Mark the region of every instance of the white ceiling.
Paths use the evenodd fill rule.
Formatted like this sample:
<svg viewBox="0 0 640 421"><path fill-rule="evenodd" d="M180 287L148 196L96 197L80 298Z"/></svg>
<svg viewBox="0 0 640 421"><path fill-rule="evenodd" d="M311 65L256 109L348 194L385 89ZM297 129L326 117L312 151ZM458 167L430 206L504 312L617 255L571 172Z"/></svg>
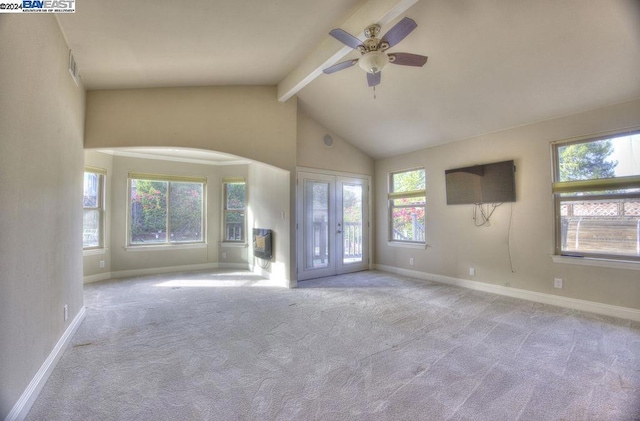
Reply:
<svg viewBox="0 0 640 421"><path fill-rule="evenodd" d="M380 158L599 107L640 97L640 0L322 0L194 0L185 4L167 0L109 1L88 0L78 5L76 14L57 15L77 62L86 89L219 85L284 85L295 86L301 108L326 128L376 158ZM384 70L374 100L372 89L367 87L365 73L356 66L330 75L318 74L321 67L358 55L354 51L342 59L341 44L326 34L339 26L358 36L363 16L375 16L384 24L383 33L405 15L415 20L419 27L390 52L409 52L430 56L424 68L389 65Z"/></svg>

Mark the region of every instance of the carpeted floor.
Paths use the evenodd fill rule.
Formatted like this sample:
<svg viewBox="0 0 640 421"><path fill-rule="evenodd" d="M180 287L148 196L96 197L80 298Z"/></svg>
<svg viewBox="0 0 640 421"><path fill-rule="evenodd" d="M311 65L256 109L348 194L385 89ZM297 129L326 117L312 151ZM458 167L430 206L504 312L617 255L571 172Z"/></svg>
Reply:
<svg viewBox="0 0 640 421"><path fill-rule="evenodd" d="M609 318L373 271L303 282L294 290L271 287L248 272L205 272L142 277L86 285L85 294L87 316L31 410L27 420L548 420L640 420L640 323Z"/></svg>

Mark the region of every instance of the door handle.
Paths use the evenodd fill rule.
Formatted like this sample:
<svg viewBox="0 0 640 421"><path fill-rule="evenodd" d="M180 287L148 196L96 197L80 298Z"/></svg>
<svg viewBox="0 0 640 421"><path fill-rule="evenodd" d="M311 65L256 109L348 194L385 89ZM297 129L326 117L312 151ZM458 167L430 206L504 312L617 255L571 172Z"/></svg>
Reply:
<svg viewBox="0 0 640 421"><path fill-rule="evenodd" d="M335 233L339 234L343 232L341 230L336 230L338 231Z"/></svg>

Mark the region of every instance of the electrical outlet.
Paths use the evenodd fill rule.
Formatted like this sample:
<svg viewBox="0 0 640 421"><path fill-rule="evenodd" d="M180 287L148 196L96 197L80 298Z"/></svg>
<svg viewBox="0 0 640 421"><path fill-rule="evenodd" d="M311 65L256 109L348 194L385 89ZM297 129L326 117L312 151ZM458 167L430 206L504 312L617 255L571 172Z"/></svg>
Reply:
<svg viewBox="0 0 640 421"><path fill-rule="evenodd" d="M409 258L409 265L413 266L412 265L414 264L414 260L411 256L411 258Z"/></svg>
<svg viewBox="0 0 640 421"><path fill-rule="evenodd" d="M226 259L227 258L227 254L226 252L222 252L222 259Z"/></svg>
<svg viewBox="0 0 640 421"><path fill-rule="evenodd" d="M474 267L470 267L469 270L469 275L471 276L475 276L476 272L475 274L475 269Z"/></svg>
<svg viewBox="0 0 640 421"><path fill-rule="evenodd" d="M105 267L105 262L104 260L100 260L99 262L99 266L101 269Z"/></svg>
<svg viewBox="0 0 640 421"><path fill-rule="evenodd" d="M68 305L65 304L63 308L64 317L64 321L67 321L68 319Z"/></svg>
<svg viewBox="0 0 640 421"><path fill-rule="evenodd" d="M562 289L563 287L563 279L561 278L554 278L554 288L557 288Z"/></svg>

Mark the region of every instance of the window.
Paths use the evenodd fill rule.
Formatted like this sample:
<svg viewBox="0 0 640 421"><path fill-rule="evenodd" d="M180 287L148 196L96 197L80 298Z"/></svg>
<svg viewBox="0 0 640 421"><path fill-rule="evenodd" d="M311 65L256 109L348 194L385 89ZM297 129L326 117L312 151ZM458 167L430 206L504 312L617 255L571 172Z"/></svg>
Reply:
<svg viewBox="0 0 640 421"><path fill-rule="evenodd" d="M556 254L561 255L630 260L640 260L640 131L567 143L558 143L553 145L554 168L554 179L553 190L555 198L556 226Z"/></svg>
<svg viewBox="0 0 640 421"><path fill-rule="evenodd" d="M245 219L246 197L246 185L244 179L223 178L224 204L224 225L223 229L225 242L245 242Z"/></svg>
<svg viewBox="0 0 640 421"><path fill-rule="evenodd" d="M425 243L425 206L426 201L425 180L425 169L413 169L405 171L390 173L388 201L389 199L390 231L389 238L393 241L423 244Z"/></svg>
<svg viewBox="0 0 640 421"><path fill-rule="evenodd" d="M129 173L129 246L172 244L199 243L204 243L204 199L206 183L206 179L197 177L185 177Z"/></svg>
<svg viewBox="0 0 640 421"><path fill-rule="evenodd" d="M106 171L102 169L86 167L84 174L83 213L83 249L97 249L103 247L103 237L104 225L103 221L104 211L104 180Z"/></svg>

